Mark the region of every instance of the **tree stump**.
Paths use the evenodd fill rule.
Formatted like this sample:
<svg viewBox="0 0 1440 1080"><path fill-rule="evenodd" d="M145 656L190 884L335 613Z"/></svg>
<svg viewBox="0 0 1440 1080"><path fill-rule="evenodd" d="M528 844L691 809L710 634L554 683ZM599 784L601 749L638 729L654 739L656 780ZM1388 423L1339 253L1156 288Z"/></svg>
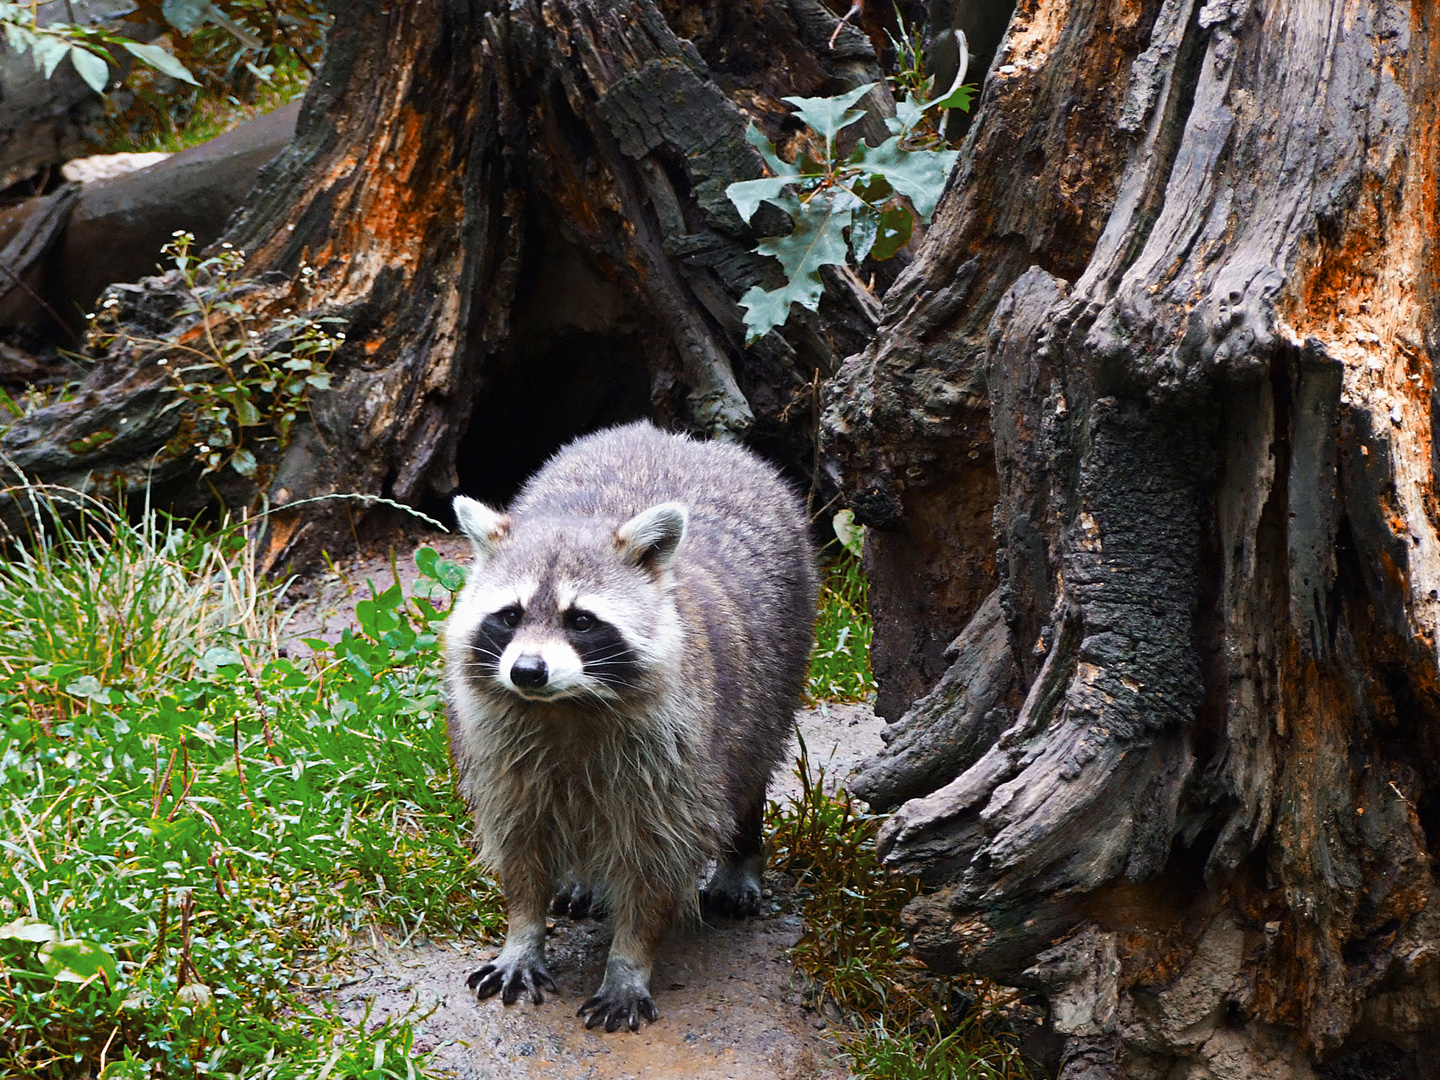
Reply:
<svg viewBox="0 0 1440 1080"><path fill-rule="evenodd" d="M1196 1078L1423 1074L1440 1017L1440 901L1434 877L1440 752L1440 545L1435 498L1437 156L1440 152L1440 15L1432 5L1363 1L1021 0L992 68L962 161L922 251L888 295L875 344L848 360L826 391L825 441L846 498L868 524L878 670L892 717L915 702L860 784L879 805L901 804L879 839L888 866L921 876L931 890L906 909L917 952L930 965L1045 991L1055 1028L1070 1037L1064 1077ZM997 608L1009 636L1001 648L992 631Z"/></svg>
<svg viewBox="0 0 1440 1080"><path fill-rule="evenodd" d="M870 40L850 26L828 47L838 19L817 0L762 4L587 0L366 2L341 4L322 67L305 98L293 144L269 167L227 239L246 253L244 306L261 327L294 310L345 319L347 341L329 365L336 376L282 452L259 469L270 506L264 565L302 564L352 543L357 502L297 503L330 494L361 493L418 505L459 490L502 499L562 441L585 430L642 415L717 438L745 438L807 480L812 476L818 383L870 339L879 304L852 273L835 274L819 316L800 315L746 350L737 297L778 269L751 253L756 239L723 194L728 183L762 175L762 160L744 136L751 119L785 145L795 136L782 95L835 93L881 76ZM179 505L196 502L193 457L176 451L185 410L156 408L164 385L153 358L121 346L101 361L75 401L54 406L9 429L0 450L31 477L86 488L116 484L134 491L154 481ZM121 324L165 307L174 278L119 293ZM257 493L230 476L224 494L243 503ZM170 340L196 330L182 318Z"/></svg>

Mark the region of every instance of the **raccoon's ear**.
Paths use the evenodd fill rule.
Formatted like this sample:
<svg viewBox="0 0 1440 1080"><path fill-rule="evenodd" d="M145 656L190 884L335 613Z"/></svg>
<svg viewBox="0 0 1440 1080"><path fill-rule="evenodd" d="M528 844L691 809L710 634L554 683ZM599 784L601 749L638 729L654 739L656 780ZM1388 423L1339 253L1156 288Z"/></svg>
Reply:
<svg viewBox="0 0 1440 1080"><path fill-rule="evenodd" d="M688 525L688 512L685 506L677 502L666 502L650 507L623 524L616 531L615 540L622 557L633 564L661 573L670 567L677 548L684 536Z"/></svg>
<svg viewBox="0 0 1440 1080"><path fill-rule="evenodd" d="M456 496L452 505L460 530L471 541L477 559L487 559L494 551L509 529L510 519L508 515L497 512L484 504L465 496Z"/></svg>

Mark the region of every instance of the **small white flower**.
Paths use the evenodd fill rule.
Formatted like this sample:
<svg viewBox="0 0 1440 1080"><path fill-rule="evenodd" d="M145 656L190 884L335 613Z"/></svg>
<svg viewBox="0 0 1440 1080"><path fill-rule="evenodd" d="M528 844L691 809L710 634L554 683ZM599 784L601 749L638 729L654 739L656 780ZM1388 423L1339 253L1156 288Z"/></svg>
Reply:
<svg viewBox="0 0 1440 1080"><path fill-rule="evenodd" d="M230 242L222 242L221 247L225 250L231 250L233 246Z"/></svg>
<svg viewBox="0 0 1440 1080"><path fill-rule="evenodd" d="M337 340L342 341L346 340L346 336L343 332L339 332L334 335Z"/></svg>
<svg viewBox="0 0 1440 1080"><path fill-rule="evenodd" d="M165 358L161 358L156 362L160 366L165 366L168 364L168 360Z"/></svg>
<svg viewBox="0 0 1440 1080"><path fill-rule="evenodd" d="M210 452L210 447L205 444L199 444L196 449L202 454Z"/></svg>

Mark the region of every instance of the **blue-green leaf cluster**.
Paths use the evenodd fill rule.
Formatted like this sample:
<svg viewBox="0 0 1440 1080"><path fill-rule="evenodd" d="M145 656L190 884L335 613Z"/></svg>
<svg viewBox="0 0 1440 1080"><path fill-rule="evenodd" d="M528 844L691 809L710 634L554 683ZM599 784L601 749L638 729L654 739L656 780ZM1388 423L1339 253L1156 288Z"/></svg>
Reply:
<svg viewBox="0 0 1440 1080"><path fill-rule="evenodd" d="M725 191L742 219L749 224L762 203L783 210L793 223L790 235L763 239L754 251L779 261L785 282L776 289L753 285L741 298L748 344L786 322L793 304L816 311L824 291L823 267L892 257L912 236L915 217L928 223L959 152L916 141L915 132L927 116L938 110L969 107L969 89L957 82L946 94L926 103L907 93L887 123L892 136L873 148L862 137L847 157L840 158L836 145L837 135L866 114L854 106L877 85L870 83L829 98L786 97L797 117L809 130L812 154L800 152L793 163L782 160L772 143L752 125L746 137L759 151L771 175L730 184Z"/></svg>

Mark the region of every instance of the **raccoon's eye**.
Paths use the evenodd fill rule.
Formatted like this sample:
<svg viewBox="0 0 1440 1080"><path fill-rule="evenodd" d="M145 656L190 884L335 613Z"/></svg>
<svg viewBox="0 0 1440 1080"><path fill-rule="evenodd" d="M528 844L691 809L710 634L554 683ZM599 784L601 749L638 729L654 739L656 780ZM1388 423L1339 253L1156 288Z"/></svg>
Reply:
<svg viewBox="0 0 1440 1080"><path fill-rule="evenodd" d="M584 632L593 628L597 621L595 617L583 611L573 610L566 613L565 622L568 628L577 632Z"/></svg>
<svg viewBox="0 0 1440 1080"><path fill-rule="evenodd" d="M506 628L513 628L519 625L522 617L522 612L518 606L512 605L498 611L497 616Z"/></svg>

